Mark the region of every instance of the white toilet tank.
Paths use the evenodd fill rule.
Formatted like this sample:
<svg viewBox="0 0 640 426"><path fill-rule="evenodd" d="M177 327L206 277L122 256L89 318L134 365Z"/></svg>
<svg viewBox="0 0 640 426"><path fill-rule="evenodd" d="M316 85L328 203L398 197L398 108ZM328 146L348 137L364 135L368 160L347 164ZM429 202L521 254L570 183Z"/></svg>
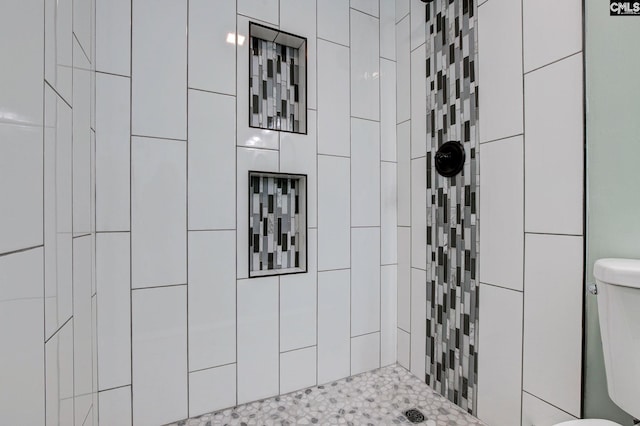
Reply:
<svg viewBox="0 0 640 426"><path fill-rule="evenodd" d="M636 418L640 418L640 260L624 259L599 259L594 266L594 275L597 282L598 292L597 299L609 397L622 409Z"/></svg>

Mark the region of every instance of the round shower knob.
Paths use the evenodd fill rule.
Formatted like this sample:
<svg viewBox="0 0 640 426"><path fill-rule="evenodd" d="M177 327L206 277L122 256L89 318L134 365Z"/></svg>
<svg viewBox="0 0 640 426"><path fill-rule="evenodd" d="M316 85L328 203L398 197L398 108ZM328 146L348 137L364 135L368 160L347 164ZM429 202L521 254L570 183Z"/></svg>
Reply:
<svg viewBox="0 0 640 426"><path fill-rule="evenodd" d="M435 167L439 174L445 177L452 177L461 172L464 166L465 158L465 152L464 147L460 142L454 141L450 141L443 144L438 150L435 155Z"/></svg>

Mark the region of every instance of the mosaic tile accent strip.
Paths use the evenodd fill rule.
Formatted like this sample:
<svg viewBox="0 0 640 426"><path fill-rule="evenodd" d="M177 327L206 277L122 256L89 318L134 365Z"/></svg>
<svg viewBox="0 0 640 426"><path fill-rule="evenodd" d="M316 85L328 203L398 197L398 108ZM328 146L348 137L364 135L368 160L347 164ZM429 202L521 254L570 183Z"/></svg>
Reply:
<svg viewBox="0 0 640 426"><path fill-rule="evenodd" d="M477 204L479 189L478 148L478 105L476 25L477 7L473 0L436 0L426 5L427 150L427 298L426 381L434 390L473 415L476 409L478 305L478 272L479 222ZM436 172L434 158L437 148L447 141L459 141L464 145L467 159L463 171L453 178L442 177Z"/></svg>
<svg viewBox="0 0 640 426"><path fill-rule="evenodd" d="M293 268L304 268L301 250L303 245L300 233L304 230L302 202L301 195L305 185L304 177L292 177L288 175L270 175L251 174L249 181L250 204L249 209L250 214L249 223L249 264L250 272L282 271Z"/></svg>
<svg viewBox="0 0 640 426"><path fill-rule="evenodd" d="M250 125L255 127L293 132L300 132L300 107L299 103L300 95L300 54L299 49L264 40L256 37L250 37L250 94L249 107Z"/></svg>
<svg viewBox="0 0 640 426"><path fill-rule="evenodd" d="M466 413L433 391L424 383L400 366L394 365L337 381L329 384L306 389L285 395L251 403L175 423L169 426L259 425L392 425L396 424L407 425L411 424L403 414L407 409L418 408L427 418L421 425L430 426L483 426L482 422Z"/></svg>

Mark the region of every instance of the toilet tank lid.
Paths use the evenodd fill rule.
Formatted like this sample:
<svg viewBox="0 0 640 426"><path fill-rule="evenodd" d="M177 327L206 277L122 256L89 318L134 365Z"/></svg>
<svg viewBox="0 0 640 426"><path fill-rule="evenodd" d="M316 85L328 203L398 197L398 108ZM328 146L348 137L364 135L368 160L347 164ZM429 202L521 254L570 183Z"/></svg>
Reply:
<svg viewBox="0 0 640 426"><path fill-rule="evenodd" d="M593 271L595 278L601 282L620 286L640 288L640 260L634 259L607 258L609 259L600 259L595 262Z"/></svg>

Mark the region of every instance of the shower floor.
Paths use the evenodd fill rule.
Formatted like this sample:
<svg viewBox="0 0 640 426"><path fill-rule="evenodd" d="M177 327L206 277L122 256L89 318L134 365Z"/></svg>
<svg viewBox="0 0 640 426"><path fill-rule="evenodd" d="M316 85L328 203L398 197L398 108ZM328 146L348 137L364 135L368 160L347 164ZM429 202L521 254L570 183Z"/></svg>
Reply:
<svg viewBox="0 0 640 426"><path fill-rule="evenodd" d="M173 426L256 425L375 425L413 424L402 414L408 409L417 408L423 413L426 419L419 424L428 426L453 425L471 426L484 424L448 401L399 365L393 365L331 383L239 406L174 423Z"/></svg>

